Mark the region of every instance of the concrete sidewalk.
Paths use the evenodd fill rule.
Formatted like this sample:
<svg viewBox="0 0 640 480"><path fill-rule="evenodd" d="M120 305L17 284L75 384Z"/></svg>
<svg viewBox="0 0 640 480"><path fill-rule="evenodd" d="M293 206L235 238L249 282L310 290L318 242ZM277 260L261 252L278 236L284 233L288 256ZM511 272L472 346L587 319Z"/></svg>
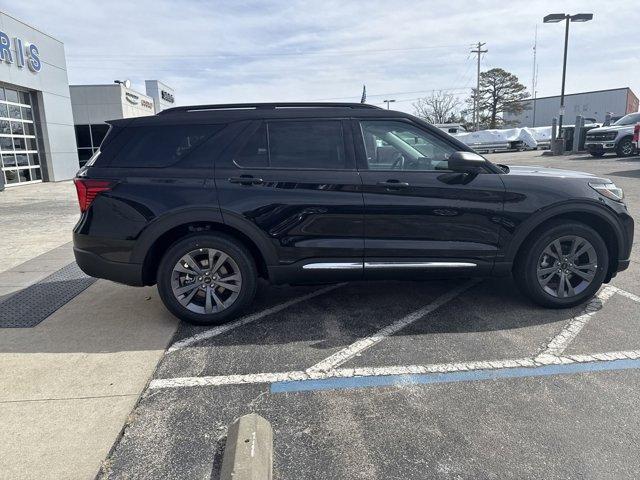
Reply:
<svg viewBox="0 0 640 480"><path fill-rule="evenodd" d="M0 245L0 272L10 269L68 242L72 240L72 230L80 215L75 187L72 181L39 183L7 189L0 193L0 230L2 234L2 241Z"/></svg>
<svg viewBox="0 0 640 480"><path fill-rule="evenodd" d="M125 423L130 413L173 335L178 323L162 306L154 288L133 288L99 280L36 327L3 329L0 336L0 442L3 446L0 458L0 478L70 478L89 479L94 478ZM5 286L5 299L14 291L43 278L71 261L70 245L65 245L0 275L0 280Z"/></svg>

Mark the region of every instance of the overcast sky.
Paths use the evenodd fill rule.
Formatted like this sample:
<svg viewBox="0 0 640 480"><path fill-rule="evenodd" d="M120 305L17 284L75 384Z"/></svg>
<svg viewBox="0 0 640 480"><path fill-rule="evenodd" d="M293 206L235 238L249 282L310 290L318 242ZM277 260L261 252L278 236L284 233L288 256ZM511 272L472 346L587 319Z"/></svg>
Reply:
<svg viewBox="0 0 640 480"><path fill-rule="evenodd" d="M381 103L386 97L398 100L394 108L411 112L414 99L442 89L465 97L475 82L475 58L469 51L473 42L486 42L489 52L482 58L482 70L499 66L516 74L529 89L532 82L532 48L538 24L538 97L559 94L561 77L563 24L542 24L543 15L564 10L569 13L592 12L596 18L592 22L571 24L566 93L628 86L640 95L640 4L636 1L433 1L328 1L306 2L295 0L264 2L253 1L145 0L126 1L102 0L21 0L3 5L4 11L65 42L70 84L110 83L115 79L131 79L134 88L144 91L144 79L159 79L176 89L177 104L265 101L360 100L362 85L366 84L369 103Z"/></svg>

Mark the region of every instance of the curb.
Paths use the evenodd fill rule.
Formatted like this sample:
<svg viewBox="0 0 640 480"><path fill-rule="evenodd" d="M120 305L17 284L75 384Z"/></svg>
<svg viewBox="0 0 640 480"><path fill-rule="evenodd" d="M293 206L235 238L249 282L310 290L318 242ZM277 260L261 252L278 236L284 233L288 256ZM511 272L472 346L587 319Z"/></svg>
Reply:
<svg viewBox="0 0 640 480"><path fill-rule="evenodd" d="M273 434L271 425L267 420L252 412L237 419L229 426L226 445L221 466L220 480L272 480L273 441Z"/></svg>

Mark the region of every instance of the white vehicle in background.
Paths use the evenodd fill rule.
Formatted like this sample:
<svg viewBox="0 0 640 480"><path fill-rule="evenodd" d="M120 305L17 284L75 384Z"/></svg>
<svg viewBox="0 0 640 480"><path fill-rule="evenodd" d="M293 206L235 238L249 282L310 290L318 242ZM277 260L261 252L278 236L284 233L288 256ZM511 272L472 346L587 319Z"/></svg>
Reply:
<svg viewBox="0 0 640 480"><path fill-rule="evenodd" d="M451 135L454 135L467 132L466 128L460 123L444 123L442 124L434 124L434 126L447 133Z"/></svg>
<svg viewBox="0 0 640 480"><path fill-rule="evenodd" d="M636 145L633 141L634 129L635 125L640 122L640 113L632 113L624 116L610 125L592 129L587 132L585 147L593 157L601 157L606 153L613 152L620 157L627 157L636 154Z"/></svg>

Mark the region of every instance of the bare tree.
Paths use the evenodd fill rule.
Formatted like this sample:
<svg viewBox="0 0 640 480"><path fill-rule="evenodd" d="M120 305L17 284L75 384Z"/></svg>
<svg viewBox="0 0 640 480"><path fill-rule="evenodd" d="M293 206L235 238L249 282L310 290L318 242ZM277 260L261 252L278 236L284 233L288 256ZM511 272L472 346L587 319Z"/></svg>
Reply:
<svg viewBox="0 0 640 480"><path fill-rule="evenodd" d="M460 103L459 99L451 94L440 91L434 93L429 96L418 99L413 105L414 109L414 114L419 117L430 123L434 124L451 123L457 116Z"/></svg>

